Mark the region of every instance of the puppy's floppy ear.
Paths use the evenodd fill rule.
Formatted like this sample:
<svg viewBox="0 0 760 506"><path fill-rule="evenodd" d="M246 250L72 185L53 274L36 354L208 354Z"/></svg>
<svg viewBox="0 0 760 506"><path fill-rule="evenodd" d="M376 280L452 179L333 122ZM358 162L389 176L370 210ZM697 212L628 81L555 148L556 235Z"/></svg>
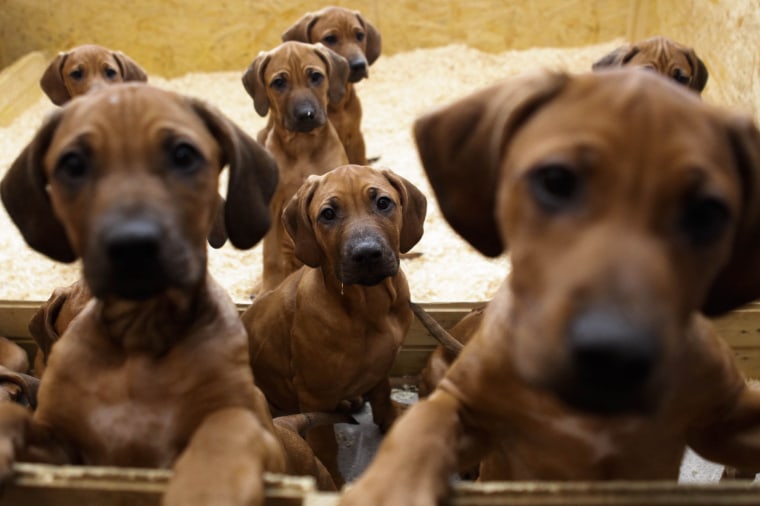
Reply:
<svg viewBox="0 0 760 506"><path fill-rule="evenodd" d="M372 24L365 20L360 13L356 12L356 15L360 24L365 28L366 47L365 56L369 65L372 65L377 60L380 55L382 47L382 39L380 33Z"/></svg>
<svg viewBox="0 0 760 506"><path fill-rule="evenodd" d="M637 46L629 44L619 47L592 64L592 70L596 71L597 70L608 67L615 67L622 66L628 63L640 50Z"/></svg>
<svg viewBox="0 0 760 506"><path fill-rule="evenodd" d="M217 110L196 99L188 99L191 105L221 146L224 157L223 163L229 165L227 200L224 206L224 225L230 240L236 248L245 249L253 247L264 235L270 227L271 219L269 208L269 203L275 191L278 179L278 169L275 161L265 148L254 140ZM223 200L219 196L218 203Z"/></svg>
<svg viewBox="0 0 760 506"><path fill-rule="evenodd" d="M62 68L68 56L68 52L60 52L50 63L43 74L40 80L40 85L43 91L51 100L56 105L62 105L70 100L71 96L65 86L62 74Z"/></svg>
<svg viewBox="0 0 760 506"><path fill-rule="evenodd" d="M507 238L501 238L496 220L496 199L502 159L514 134L536 110L555 96L569 80L568 75L556 73L541 73L518 77L487 88L420 117L414 123L414 134L421 161L433 188L442 212L452 227L484 255L497 256L504 250Z"/></svg>
<svg viewBox="0 0 760 506"><path fill-rule="evenodd" d="M267 115L270 106L269 99L267 95L267 86L264 80L264 73L267 65L271 58L271 54L262 51L253 61L245 72L242 77L242 82L245 89L249 95L253 100L255 109L258 114L263 117Z"/></svg>
<svg viewBox="0 0 760 506"><path fill-rule="evenodd" d="M760 133L750 117L734 117L729 120L727 132L735 158L736 168L743 192L741 213L731 255L726 264L713 282L702 310L709 316L721 314L760 297Z"/></svg>
<svg viewBox="0 0 760 506"><path fill-rule="evenodd" d="M284 32L282 33L281 38L282 42L291 41L297 41L307 43L311 43L310 36L311 29L319 18L319 13L308 13L303 16Z"/></svg>
<svg viewBox="0 0 760 506"><path fill-rule="evenodd" d="M148 79L146 72L133 60L122 52L120 51L113 51L112 55L119 66L124 81L135 81L146 82Z"/></svg>
<svg viewBox="0 0 760 506"><path fill-rule="evenodd" d="M348 61L337 53L319 43L314 45L316 53L326 64L328 71L328 97L331 103L338 104L345 96L349 73L349 66Z"/></svg>
<svg viewBox="0 0 760 506"><path fill-rule="evenodd" d="M403 217L403 222L402 229L400 233L400 252L405 253L411 249L421 238L423 234L424 222L426 214L427 202L426 198L419 189L406 179L388 170L382 170L384 175L400 195Z"/></svg>
<svg viewBox="0 0 760 506"><path fill-rule="evenodd" d="M706 67L704 63L696 54L693 49L689 48L686 52L686 56L692 68L692 79L689 85L689 87L699 92L703 91L706 85L709 75Z"/></svg>
<svg viewBox="0 0 760 506"><path fill-rule="evenodd" d="M47 183L44 167L44 157L62 117L62 111L56 111L46 121L29 144L24 149L11 165L0 183L0 197L8 213L26 241L31 247L55 260L63 262L72 262L78 257L73 250L62 224L56 217L46 189Z"/></svg>
<svg viewBox="0 0 760 506"><path fill-rule="evenodd" d="M321 178L313 175L308 178L286 205L283 211L282 220L286 230L294 242L294 253L297 258L306 265L315 268L322 264L322 253L317 243L314 228L308 213L308 209Z"/></svg>
<svg viewBox="0 0 760 506"><path fill-rule="evenodd" d="M226 229L224 215L226 203L224 198L220 195L217 196L215 218L210 233L208 234L207 241L211 247L217 249L222 247L228 238Z"/></svg>

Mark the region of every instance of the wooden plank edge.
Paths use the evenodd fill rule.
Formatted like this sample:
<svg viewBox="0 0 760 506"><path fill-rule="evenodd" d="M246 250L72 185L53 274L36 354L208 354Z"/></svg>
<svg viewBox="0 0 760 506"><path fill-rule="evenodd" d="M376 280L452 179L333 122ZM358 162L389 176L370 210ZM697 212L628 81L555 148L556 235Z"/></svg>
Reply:
<svg viewBox="0 0 760 506"><path fill-rule="evenodd" d="M48 54L41 51L33 51L20 58L0 72L0 115L0 126L7 126L19 115L36 102L43 94L39 84L39 80L50 61Z"/></svg>
<svg viewBox="0 0 760 506"><path fill-rule="evenodd" d="M0 505L17 504L21 501L31 504L58 504L68 495L74 496L78 502L95 504L116 498L129 498L127 503L150 504L158 504L172 473L171 470L89 466L59 466L40 464L15 463L13 478L4 485L0 498ZM302 477L265 473L264 478L266 503L283 505L290 504L301 504L305 495L316 491L315 480L310 477Z"/></svg>

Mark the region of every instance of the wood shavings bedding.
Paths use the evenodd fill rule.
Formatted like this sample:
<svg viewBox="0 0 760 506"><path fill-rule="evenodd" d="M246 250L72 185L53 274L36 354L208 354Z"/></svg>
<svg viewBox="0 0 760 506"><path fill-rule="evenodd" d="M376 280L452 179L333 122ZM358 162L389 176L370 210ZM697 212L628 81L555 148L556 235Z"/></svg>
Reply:
<svg viewBox="0 0 760 506"><path fill-rule="evenodd" d="M620 45L622 40L607 43L577 48L545 48L490 54L460 45L413 51L380 58L370 69L370 78L357 84L357 88L363 107L363 128L369 157L380 156L375 166L389 168L413 182L428 196L428 211L423 239L412 249L422 256L402 260L402 267L408 278L414 300L427 302L483 301L490 299L509 271L508 257L487 260L452 231L441 215L418 159L410 129L415 118L432 107L448 103L479 88L525 71L542 68L582 72L589 70L593 61ZM0 212L0 268L4 281L0 287L0 300L45 300L54 288L75 281L79 276L80 264L63 265L52 261L28 248L5 212ZM237 71L187 75L169 80L150 75L150 84L201 98L216 106L254 137L266 121L255 113L250 97L245 93L240 80L244 68ZM238 251L228 244L219 250L209 250L209 269L237 302L247 302L261 271L261 245L249 251ZM55 108L45 97L20 116L7 128L0 129L0 175L4 174L10 164L31 138L45 115Z"/></svg>

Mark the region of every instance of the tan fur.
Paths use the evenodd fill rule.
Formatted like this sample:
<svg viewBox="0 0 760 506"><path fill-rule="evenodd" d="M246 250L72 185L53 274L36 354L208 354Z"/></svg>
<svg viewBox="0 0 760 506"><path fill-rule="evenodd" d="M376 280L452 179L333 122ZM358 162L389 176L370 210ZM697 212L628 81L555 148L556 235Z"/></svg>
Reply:
<svg viewBox="0 0 760 506"><path fill-rule="evenodd" d="M285 205L310 174L322 174L347 162L346 154L334 127L327 119L327 102L337 103L343 99L348 70L345 60L330 50L320 46L295 42L286 42L268 52L262 53L253 61L243 77L244 86L253 99L255 108L260 115L271 114L273 127L266 136L265 145L275 158L279 167L280 183L271 204L271 211L276 220L263 242L263 268L260 292L272 289L301 265L292 253L292 242L285 232L279 218ZM313 109L313 120L299 121L296 110L303 105ZM278 79L285 81L281 90L275 90L271 84ZM313 75L322 75L322 81L316 86L311 80Z"/></svg>
<svg viewBox="0 0 760 506"><path fill-rule="evenodd" d="M358 12L340 7L327 7L315 12L307 13L282 34L282 41L292 40L309 43L321 43L346 59L351 70L345 96L339 103L328 105L328 115L336 130L347 154L349 164L367 165L365 142L361 129L362 110L360 101L353 84L369 76L368 69L380 55L382 42L378 30Z"/></svg>
<svg viewBox="0 0 760 506"><path fill-rule="evenodd" d="M372 406L374 422L384 431L392 424L394 415L390 402L389 371L412 320L407 280L398 266L398 254L411 248L421 237L426 205L425 197L410 183L389 171L351 165L338 168L322 176L311 176L291 200L283 214L288 232L294 239L296 255L306 264L275 289L257 297L242 317L249 335L252 368L275 413L288 413L337 410L343 401L367 395ZM335 463L335 455L321 453L334 451L334 445L322 442L327 449L315 450L338 483L342 482ZM359 256L370 242L377 261ZM327 221L321 217L327 207L335 213L335 220ZM377 205L383 199L390 199L392 207L383 212Z"/></svg>
<svg viewBox="0 0 760 506"><path fill-rule="evenodd" d="M657 36L632 44L621 46L603 57L592 65L592 70L601 70L605 68L625 66L638 67L655 71L674 80L680 84L694 90L698 93L702 92L708 80L708 72L706 66L691 47L686 46L666 37Z"/></svg>
<svg viewBox="0 0 760 506"><path fill-rule="evenodd" d="M225 164L231 168L224 223L235 246L248 249L261 238L269 225L268 204L276 183L276 166L265 150L217 111L200 102L142 84L124 84L88 94L52 115L11 167L0 184L3 203L29 244L58 261L82 257L85 281L93 296L51 347L34 414L0 404L1 477L9 476L13 460L37 460L54 463L174 468L163 504L262 504L263 471L285 472L284 457L264 397L254 383L249 365L246 334L231 299L206 271L206 239L217 214L218 177Z"/></svg>
<svg viewBox="0 0 760 506"><path fill-rule="evenodd" d="M135 62L121 51L114 51L101 46L89 44L76 47L68 51L59 53L49 64L40 80L41 87L47 96L57 105L62 105L73 98L115 83L134 81L147 81L147 73Z"/></svg>
<svg viewBox="0 0 760 506"><path fill-rule="evenodd" d="M416 122L415 134L422 161L448 223L482 252L495 256L509 246L513 271L488 306L479 327L431 396L411 408L392 428L367 472L343 495L340 505L435 505L445 498L451 473L480 461L480 480L633 480L676 479L686 445L710 460L747 469L760 469L760 393L747 387L730 350L699 311L721 312L760 295L756 257L760 251L760 133L748 117L727 114L702 103L695 94L655 75L633 69L581 75L536 74L505 81L425 115Z"/></svg>

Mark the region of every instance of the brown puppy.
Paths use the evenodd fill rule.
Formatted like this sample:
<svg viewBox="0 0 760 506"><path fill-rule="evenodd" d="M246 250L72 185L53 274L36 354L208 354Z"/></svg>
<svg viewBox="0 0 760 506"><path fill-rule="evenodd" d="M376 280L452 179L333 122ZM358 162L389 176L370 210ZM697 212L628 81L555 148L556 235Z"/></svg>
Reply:
<svg viewBox="0 0 760 506"><path fill-rule="evenodd" d="M411 183L389 171L350 165L338 168L320 177L312 175L290 201L282 217L288 232L294 239L296 256L306 265L289 276L275 289L260 295L242 316L250 341L251 364L261 387L275 412L284 413L336 410L342 401L368 395L375 423L384 431L393 423L388 374L412 320L407 281L399 266L399 254L409 250L422 236L427 200ZM339 483L333 445L323 450L320 445L335 442L329 427L310 440L326 437L327 441L315 442L317 453Z"/></svg>
<svg viewBox="0 0 760 506"><path fill-rule="evenodd" d="M124 84L81 96L51 116L9 169L0 186L3 203L29 245L56 260L69 262L82 256L84 279L94 295L52 348L34 415L12 404L0 405L1 477L9 477L13 460L39 460L55 463L175 468L165 498L165 504L259 504L262 500L262 471L284 471L283 450L276 437L265 399L254 383L247 357L247 337L231 299L206 271L206 238L216 217L218 175L226 164L231 168L224 223L234 246L251 248L269 227L268 201L276 186L276 165L264 149L217 111L200 102L142 84Z"/></svg>
<svg viewBox="0 0 760 506"><path fill-rule="evenodd" d="M130 81L147 81L147 76L144 70L135 62L120 51L114 51L98 45L82 45L65 52L59 53L50 63L40 80L41 88L54 104L62 105L75 97L111 84Z"/></svg>
<svg viewBox="0 0 760 506"><path fill-rule="evenodd" d="M483 254L497 255L509 244L513 266L510 276L488 306L478 329L432 395L411 408L387 435L371 467L345 495L341 504L434 505L445 496L450 473L481 460L481 479L601 480L606 479L676 479L686 444L711 460L744 468L760 469L760 392L748 389L730 350L699 311L722 312L760 295L760 133L748 117L730 115L703 104L695 94L651 73L621 70L581 75L545 74L526 76L490 87L418 119L414 131L423 163L448 222Z"/></svg>
<svg viewBox="0 0 760 506"><path fill-rule="evenodd" d="M37 346L37 350L34 360L34 372L37 377L42 378L53 344L58 340L75 316L81 312L92 297L91 293L84 280L81 279L65 287L56 288L48 299L38 310L32 318L29 324L29 331Z"/></svg>
<svg viewBox="0 0 760 506"><path fill-rule="evenodd" d="M632 44L628 44L620 47L603 57L592 65L593 70L600 70L605 68L626 66L639 67L653 70L674 80L680 84L700 93L704 88L708 79L708 72L702 60L698 57L693 49L665 37L657 36Z"/></svg>
<svg viewBox="0 0 760 506"><path fill-rule="evenodd" d="M344 98L338 104L328 104L328 117L335 127L347 154L350 164L368 165L364 139L361 129L362 108L353 84L368 77L368 68L380 57L382 43L380 35L376 28L363 17L359 12L340 7L331 6L305 15L283 33L282 41L297 41L309 43L321 43L333 50L348 61L350 72Z"/></svg>
<svg viewBox="0 0 760 506"><path fill-rule="evenodd" d="M348 67L346 60L324 46L287 41L269 52L261 52L243 75L244 88L253 99L255 110L263 117L270 112L273 126L266 136L265 145L277 161L280 173L280 183L271 204L272 217L280 217L283 207L310 174L322 174L347 162L346 154L334 127L327 119L327 103L339 104L345 95ZM289 274L299 268L301 264L293 254L292 240L288 237L280 220L276 220L263 242L263 270L260 291L265 291L275 287Z"/></svg>

